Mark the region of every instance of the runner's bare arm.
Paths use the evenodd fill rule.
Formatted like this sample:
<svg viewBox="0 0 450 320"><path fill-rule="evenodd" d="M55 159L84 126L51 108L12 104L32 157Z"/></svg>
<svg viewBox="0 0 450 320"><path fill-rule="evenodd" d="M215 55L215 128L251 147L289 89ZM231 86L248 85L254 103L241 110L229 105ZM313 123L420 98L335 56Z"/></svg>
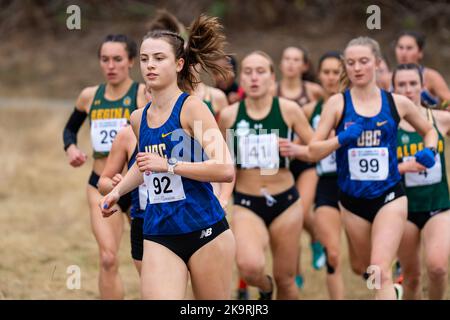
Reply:
<svg viewBox="0 0 450 320"><path fill-rule="evenodd" d="M286 139L280 138L279 141L280 152L282 156L292 157L306 161L310 161L307 143L312 139L313 131L302 109L295 103L286 99L280 98L280 105L283 117L283 118L288 125L293 128L293 131L299 136L301 141L306 144L302 144L290 141L290 139Z"/></svg>
<svg viewBox="0 0 450 320"><path fill-rule="evenodd" d="M430 89L431 93L437 96L442 100L450 100L450 90L447 84L441 74L435 70L427 68L426 71L428 74L428 78L430 85Z"/></svg>
<svg viewBox="0 0 450 320"><path fill-rule="evenodd" d="M342 114L343 104L343 98L341 94L337 94L333 96L324 104L319 123L317 128L309 144L309 155L313 161L318 161L324 158L340 147L340 145L337 136L330 138L328 138L330 134L335 127L338 121L339 115Z"/></svg>
<svg viewBox="0 0 450 320"><path fill-rule="evenodd" d="M64 149L68 158L70 166L78 167L84 164L87 159L87 155L77 147L77 135L79 130L87 117L89 113L89 109L95 95L98 86L84 88L76 101L75 107L64 128L63 137Z"/></svg>
<svg viewBox="0 0 450 320"><path fill-rule="evenodd" d="M130 141L128 138L131 128L127 127L119 131L115 138L113 143L105 166L100 177L98 185L100 194L104 195L110 192L114 187L114 179L116 175L120 174L127 163L127 148Z"/></svg>
<svg viewBox="0 0 450 320"><path fill-rule="evenodd" d="M186 101L180 116L180 120L183 128L200 143L208 157L209 160L201 162L182 162L175 167L175 173L179 175L199 181L218 182L232 182L234 177L234 167L229 150L213 116L208 110L207 106L199 99L191 96ZM194 129L196 123L201 125L201 130Z"/></svg>
<svg viewBox="0 0 450 320"><path fill-rule="evenodd" d="M228 101L225 94L220 89L212 88L213 89L212 92L215 110L216 113L218 113L228 106Z"/></svg>
<svg viewBox="0 0 450 320"><path fill-rule="evenodd" d="M137 165L137 160L130 168L125 176L122 180L112 191L116 190L121 196L131 191L138 186L143 183L143 173L139 169ZM130 117L130 122L137 141L139 141L139 134L140 124L142 116L144 109L138 109L133 112Z"/></svg>
<svg viewBox="0 0 450 320"><path fill-rule="evenodd" d="M146 91L145 84L139 84L137 98L137 108L143 108L148 103L148 99Z"/></svg>
<svg viewBox="0 0 450 320"><path fill-rule="evenodd" d="M449 136L450 134L450 113L446 111L436 110L432 110L436 124L440 132L444 135Z"/></svg>
<svg viewBox="0 0 450 320"><path fill-rule="evenodd" d="M438 140L438 136L436 131L430 123L423 117L418 109L411 100L404 96L393 94L393 97L399 114L401 118L403 118L414 127L414 128L423 138L425 147L431 147L436 148Z"/></svg>

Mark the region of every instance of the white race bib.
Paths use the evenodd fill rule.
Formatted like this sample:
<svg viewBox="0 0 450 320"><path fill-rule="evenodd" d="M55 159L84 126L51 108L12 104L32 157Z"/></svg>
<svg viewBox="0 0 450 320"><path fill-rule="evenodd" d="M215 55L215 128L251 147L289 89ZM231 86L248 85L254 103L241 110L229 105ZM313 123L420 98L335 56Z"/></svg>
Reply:
<svg viewBox="0 0 450 320"><path fill-rule="evenodd" d="M93 120L91 123L91 129L90 133L91 135L91 139L94 151L99 152L109 152L115 137L119 131L121 129L127 125L127 118L120 118L118 119L106 119Z"/></svg>
<svg viewBox="0 0 450 320"><path fill-rule="evenodd" d="M146 184L148 192L148 196L150 204L164 203L177 201L181 200L186 199L182 181L181 176L173 174L167 173L153 173L148 175L144 172L144 183Z"/></svg>
<svg viewBox="0 0 450 320"><path fill-rule="evenodd" d="M254 134L239 138L239 147L241 167L248 169L253 168L274 169L279 167L279 148L277 135L274 133L269 134L253 135Z"/></svg>
<svg viewBox="0 0 450 320"><path fill-rule="evenodd" d="M405 183L406 187L424 186L438 183L442 181L442 170L440 156L441 155L437 154L435 159L436 161L434 166L430 168L426 168L424 171L418 172L409 172L405 173ZM408 156L410 157L404 157L403 160L404 162L413 160L415 157Z"/></svg>
<svg viewBox="0 0 450 320"><path fill-rule="evenodd" d="M328 173L332 173L337 172L336 155L335 151L325 158L320 161L317 166L318 167L317 169L319 173L319 174Z"/></svg>
<svg viewBox="0 0 450 320"><path fill-rule="evenodd" d="M387 147L376 147L374 148L352 148L348 150L348 157L350 176L351 180L372 181L382 181L387 179L389 171L389 152Z"/></svg>
<svg viewBox="0 0 450 320"><path fill-rule="evenodd" d="M138 190L139 202L140 210L144 211L146 208L148 197L148 189L146 184L144 183L140 185L139 184Z"/></svg>

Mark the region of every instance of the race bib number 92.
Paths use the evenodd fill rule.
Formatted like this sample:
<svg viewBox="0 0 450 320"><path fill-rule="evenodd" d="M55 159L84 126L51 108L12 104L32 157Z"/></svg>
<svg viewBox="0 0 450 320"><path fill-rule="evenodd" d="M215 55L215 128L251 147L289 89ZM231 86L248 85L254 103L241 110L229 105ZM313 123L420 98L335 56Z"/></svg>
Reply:
<svg viewBox="0 0 450 320"><path fill-rule="evenodd" d="M156 173L148 174L144 173L144 182L148 189L148 195L150 204L163 203L177 201L186 199L186 198L182 181L181 176L173 174L167 173Z"/></svg>

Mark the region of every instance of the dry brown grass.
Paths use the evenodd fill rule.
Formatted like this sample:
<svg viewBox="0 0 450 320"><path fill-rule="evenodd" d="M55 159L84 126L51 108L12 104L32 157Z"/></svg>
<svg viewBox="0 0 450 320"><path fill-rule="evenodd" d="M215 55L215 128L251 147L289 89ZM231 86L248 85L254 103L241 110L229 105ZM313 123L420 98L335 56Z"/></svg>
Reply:
<svg viewBox="0 0 450 320"><path fill-rule="evenodd" d="M0 220L0 252L3 256L0 260L0 299L98 299L97 279L98 267L97 246L90 229L88 208L85 195L85 188L92 164L91 160L81 168L73 169L67 164L61 141L62 129L71 109L66 107L48 107L36 105L28 105L20 107L0 107ZM301 240L304 248L302 264L305 277L305 287L299 294L300 299L328 299L325 284L325 271L313 271L311 267L311 256L308 244L309 238L304 234ZM139 299L139 280L130 256L129 227L127 222L120 251L120 272L125 285L126 299ZM344 276L348 299L363 299L373 297L361 278L351 273L347 257L346 245L343 238ZM70 290L66 288L67 275L66 270L69 265L78 265L82 270L81 290ZM79 145L87 154L91 153L88 137L88 132L86 124L79 134ZM256 298L256 289L251 289L252 297ZM237 285L236 272L234 281Z"/></svg>

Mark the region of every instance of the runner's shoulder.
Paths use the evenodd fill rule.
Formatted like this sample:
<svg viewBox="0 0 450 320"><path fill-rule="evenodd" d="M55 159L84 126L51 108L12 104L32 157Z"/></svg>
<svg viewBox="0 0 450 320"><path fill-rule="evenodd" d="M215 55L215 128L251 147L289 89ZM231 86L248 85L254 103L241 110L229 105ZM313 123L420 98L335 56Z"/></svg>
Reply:
<svg viewBox="0 0 450 320"><path fill-rule="evenodd" d="M225 108L222 109L220 113L219 122L223 127L227 127L227 128L231 127L233 123L236 119L239 108L240 101L238 101Z"/></svg>
<svg viewBox="0 0 450 320"><path fill-rule="evenodd" d="M80 93L77 100L76 104L76 108L81 111L85 111L87 114L89 111L89 109L92 103L99 85L97 85L93 86L85 87Z"/></svg>

